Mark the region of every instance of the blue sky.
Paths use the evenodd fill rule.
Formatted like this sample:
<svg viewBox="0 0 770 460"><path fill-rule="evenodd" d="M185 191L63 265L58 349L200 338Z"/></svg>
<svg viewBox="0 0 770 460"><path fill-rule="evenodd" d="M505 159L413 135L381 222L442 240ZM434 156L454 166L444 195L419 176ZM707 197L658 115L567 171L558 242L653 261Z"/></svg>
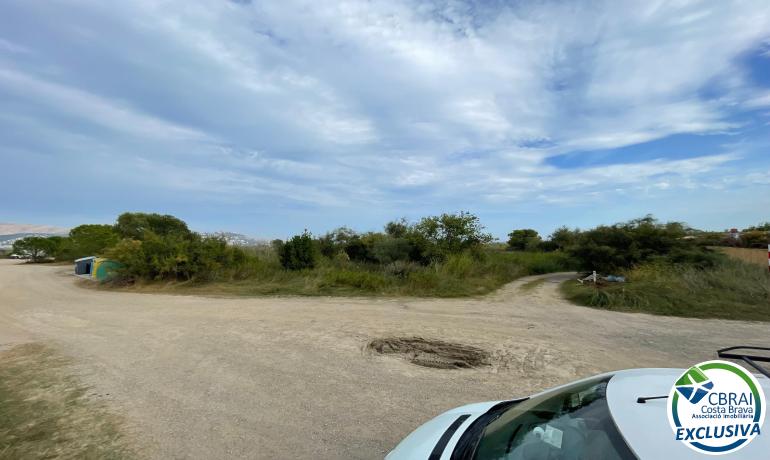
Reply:
<svg viewBox="0 0 770 460"><path fill-rule="evenodd" d="M474 211L497 237L515 228L532 227L546 234L561 224L584 227L653 214L665 220L681 220L702 228L744 227L770 218L770 5L765 1L574 1L339 1L230 2L54 0L39 2L4 1L0 29L0 221L71 226L88 222L109 222L126 210L171 213L202 231L228 230L264 237L285 237L307 228L318 234L343 224L361 230L379 229L387 220L463 210Z"/></svg>

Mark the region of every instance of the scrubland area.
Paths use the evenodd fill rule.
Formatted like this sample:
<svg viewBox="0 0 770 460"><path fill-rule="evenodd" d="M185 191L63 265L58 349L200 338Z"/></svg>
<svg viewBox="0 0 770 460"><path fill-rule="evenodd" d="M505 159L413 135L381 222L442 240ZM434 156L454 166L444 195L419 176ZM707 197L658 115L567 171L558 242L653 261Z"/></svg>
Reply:
<svg viewBox="0 0 770 460"><path fill-rule="evenodd" d="M73 228L68 236L22 240L14 250L28 255L34 261L52 260L64 261L90 255L102 255L121 263L111 280L99 287L129 291L211 295L253 296L258 295L303 295L459 297L486 295L523 276L577 270L625 277L625 284L565 284L563 293L574 302L593 307L668 315L731 319L769 320L770 307L769 276L756 247L767 241L770 224L762 224L742 230L739 239L725 233L698 230L678 222L659 222L651 216L585 230L561 227L545 238L528 228L513 229L505 242L497 242L473 213L463 212L424 217L412 223L404 219L387 222L381 231L360 232L344 226L317 236L307 232L258 246L234 247L221 238L201 235L190 230L185 222L173 216L142 213L123 213L113 225L83 225Z"/></svg>

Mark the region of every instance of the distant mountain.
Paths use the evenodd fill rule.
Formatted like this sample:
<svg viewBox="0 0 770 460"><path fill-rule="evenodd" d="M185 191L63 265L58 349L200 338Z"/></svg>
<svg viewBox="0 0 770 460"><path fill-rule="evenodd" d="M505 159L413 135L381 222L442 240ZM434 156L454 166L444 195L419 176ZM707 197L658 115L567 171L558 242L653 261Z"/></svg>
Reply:
<svg viewBox="0 0 770 460"><path fill-rule="evenodd" d="M8 223L0 223L0 249L7 249L13 246L14 242L20 239L31 236L40 236L45 237L57 235L66 235L68 230L60 227L44 225Z"/></svg>
<svg viewBox="0 0 770 460"><path fill-rule="evenodd" d="M203 233L204 236L216 237L220 237L225 239L228 244L236 246L257 246L267 244L268 240L252 238L242 234L230 232L213 232L211 233Z"/></svg>

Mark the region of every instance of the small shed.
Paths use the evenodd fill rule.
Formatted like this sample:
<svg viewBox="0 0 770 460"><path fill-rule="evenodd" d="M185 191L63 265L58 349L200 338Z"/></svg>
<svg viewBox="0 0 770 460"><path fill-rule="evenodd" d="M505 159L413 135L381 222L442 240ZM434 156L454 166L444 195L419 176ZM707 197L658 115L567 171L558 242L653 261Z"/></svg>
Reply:
<svg viewBox="0 0 770 460"><path fill-rule="evenodd" d="M90 256L75 260L75 275L79 277L98 281L102 281L111 277L117 269L122 266L119 262L104 258L94 256Z"/></svg>

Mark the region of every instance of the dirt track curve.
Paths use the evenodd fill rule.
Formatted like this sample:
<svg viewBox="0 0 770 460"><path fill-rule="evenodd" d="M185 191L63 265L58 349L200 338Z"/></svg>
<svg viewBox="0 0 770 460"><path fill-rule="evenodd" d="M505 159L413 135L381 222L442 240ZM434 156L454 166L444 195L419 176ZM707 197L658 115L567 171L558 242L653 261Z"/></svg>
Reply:
<svg viewBox="0 0 770 460"><path fill-rule="evenodd" d="M558 298L557 286L568 274L548 275L545 282L528 291L519 288L532 277L512 283L491 296L475 299L395 299L307 297L217 298L121 293L78 288L67 267L29 265L0 260L0 348L32 340L47 343L75 359L77 373L128 420L132 440L151 458L329 458L380 458L417 425L445 410L465 403L509 398L603 371L632 367L682 367L713 357L715 348L734 344L765 343L770 339L770 324L671 318L609 312L573 306ZM373 339L396 336L444 340L488 351L489 365L471 369L423 368L392 355L375 355L366 345Z"/></svg>

